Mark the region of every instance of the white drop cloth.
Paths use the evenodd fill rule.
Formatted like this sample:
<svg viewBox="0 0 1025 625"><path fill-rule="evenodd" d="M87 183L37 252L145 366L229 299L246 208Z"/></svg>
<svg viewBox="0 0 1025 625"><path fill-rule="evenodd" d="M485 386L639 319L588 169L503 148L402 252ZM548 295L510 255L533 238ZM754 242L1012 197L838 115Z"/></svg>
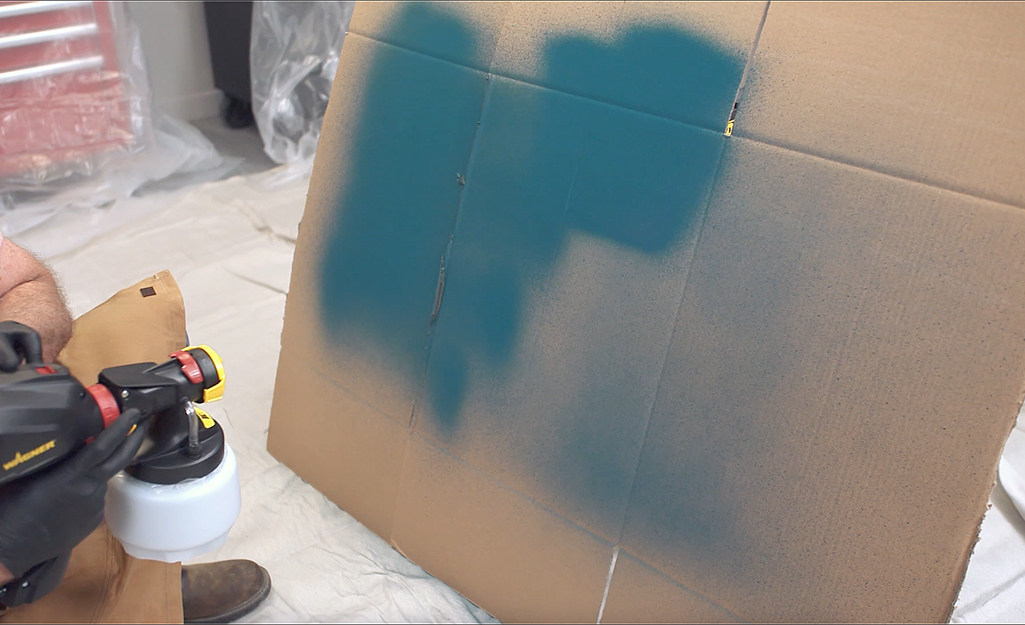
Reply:
<svg viewBox="0 0 1025 625"><path fill-rule="evenodd" d="M246 622L495 622L485 613L396 552L388 544L331 503L266 452L266 437L295 237L305 201L308 178L288 179L281 169L227 180L166 194L121 200L105 209L64 212L26 229L0 222L13 240L45 256L64 284L75 316L104 301L115 291L159 270L170 269L180 284L186 304L191 343L210 345L222 355L228 373L225 400L209 406L238 456L243 494L243 509L225 547L200 559L253 558L272 573L274 593ZM1017 510L1025 510L1025 429L1018 427L1008 444L1001 476L972 559L953 618L954 622L1025 622L1025 522Z"/></svg>

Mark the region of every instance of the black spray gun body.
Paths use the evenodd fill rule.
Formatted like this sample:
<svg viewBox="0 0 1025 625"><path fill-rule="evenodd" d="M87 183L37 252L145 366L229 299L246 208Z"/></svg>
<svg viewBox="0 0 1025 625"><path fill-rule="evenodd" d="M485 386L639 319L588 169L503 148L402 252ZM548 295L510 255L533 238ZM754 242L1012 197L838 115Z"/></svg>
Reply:
<svg viewBox="0 0 1025 625"><path fill-rule="evenodd" d="M146 417L154 416L150 437L154 443L126 470L129 474L152 483L170 484L209 473L210 464L217 465L223 456L223 433L217 424L193 407L192 403L217 400L223 391L223 365L215 352L205 345L176 352L163 364L142 363L113 367L100 371L98 384L85 387L60 365L35 367L24 365L14 372L0 375L0 485L30 474L56 463L79 449L126 410L136 408Z"/></svg>
<svg viewBox="0 0 1025 625"><path fill-rule="evenodd" d="M210 347L198 346L171 354L171 359L161 364L141 363L108 368L100 372L97 384L85 387L61 365L23 365L12 373L0 373L0 487L58 463L83 447L127 410L137 408L145 418L152 418L148 448L144 448L125 472L138 479L155 484L175 484L191 478L203 477L217 468L224 455L224 436L220 426L192 403L218 400L224 392L224 369L219 357ZM10 607L46 594L60 581L67 564L66 557L63 562L48 561L23 577L37 579L30 593L27 585L19 598L4 596L2 603Z"/></svg>

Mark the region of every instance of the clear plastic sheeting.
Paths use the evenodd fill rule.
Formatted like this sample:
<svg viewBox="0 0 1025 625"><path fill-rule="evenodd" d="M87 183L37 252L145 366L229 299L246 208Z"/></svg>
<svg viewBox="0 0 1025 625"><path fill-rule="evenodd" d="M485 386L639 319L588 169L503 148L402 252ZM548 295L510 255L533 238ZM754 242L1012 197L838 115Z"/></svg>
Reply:
<svg viewBox="0 0 1025 625"><path fill-rule="evenodd" d="M279 164L289 164L302 169L311 168L341 48L355 2L303 2L257 1L253 7L250 58L253 113L268 156Z"/></svg>
<svg viewBox="0 0 1025 625"><path fill-rule="evenodd" d="M7 237L23 236L30 241L35 252L47 257L57 255L85 244L97 237L176 201L174 191L187 186L219 179L228 174L241 163L241 159L222 157L208 139L192 125L158 113L154 118L150 146L131 157L115 158L106 163L94 175L66 188L52 189L50 193L7 193L0 207L0 230Z"/></svg>
<svg viewBox="0 0 1025 625"><path fill-rule="evenodd" d="M192 125L169 117L151 109L145 59L137 27L133 24L123 2L71 1L0 3L0 224L3 234L11 237L50 222L61 234L39 242L39 252L50 256L83 244L148 208L161 205L160 201L140 201L140 197L222 178L242 163L240 159L223 159L209 140Z"/></svg>
<svg viewBox="0 0 1025 625"><path fill-rule="evenodd" d="M150 117L150 95L139 32L127 17L123 2L95 2L67 1L6 3L0 6L0 194L9 206L14 192L49 192L95 175L108 161L143 150L152 140Z"/></svg>

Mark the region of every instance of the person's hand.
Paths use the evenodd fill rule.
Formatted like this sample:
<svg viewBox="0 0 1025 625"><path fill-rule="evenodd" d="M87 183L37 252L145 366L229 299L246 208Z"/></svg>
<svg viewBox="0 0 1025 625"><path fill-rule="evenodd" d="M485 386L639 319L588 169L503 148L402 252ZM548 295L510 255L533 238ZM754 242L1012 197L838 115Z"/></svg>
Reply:
<svg viewBox="0 0 1025 625"><path fill-rule="evenodd" d="M23 360L28 364L37 364L42 365L42 345L40 337L35 330L19 322L7 320L8 321L0 321L0 371L9 372L16 370Z"/></svg>
<svg viewBox="0 0 1025 625"><path fill-rule="evenodd" d="M16 579L37 564L69 552L99 526L103 518L104 502L108 480L132 462L144 439L149 422L142 422L139 410L129 409L80 451L56 465L41 472L10 483L0 489L0 561ZM131 432L132 425L139 426Z"/></svg>

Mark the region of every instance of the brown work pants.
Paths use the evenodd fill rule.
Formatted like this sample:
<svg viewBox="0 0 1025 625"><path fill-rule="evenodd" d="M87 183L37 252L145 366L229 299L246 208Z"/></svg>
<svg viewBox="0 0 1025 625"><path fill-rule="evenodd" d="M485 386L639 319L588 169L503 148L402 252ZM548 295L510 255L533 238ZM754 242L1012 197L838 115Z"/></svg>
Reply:
<svg viewBox="0 0 1025 625"><path fill-rule="evenodd" d="M38 601L11 609L0 620L4 623L96 623L182 623L181 565L136 559L127 555L104 523L74 550L66 576L58 588ZM185 346L185 315L182 297L172 276L166 271L119 292L107 301L75 321L72 339L58 358L84 385L95 383L99 371L107 367L138 362L162 362L173 352Z"/></svg>

